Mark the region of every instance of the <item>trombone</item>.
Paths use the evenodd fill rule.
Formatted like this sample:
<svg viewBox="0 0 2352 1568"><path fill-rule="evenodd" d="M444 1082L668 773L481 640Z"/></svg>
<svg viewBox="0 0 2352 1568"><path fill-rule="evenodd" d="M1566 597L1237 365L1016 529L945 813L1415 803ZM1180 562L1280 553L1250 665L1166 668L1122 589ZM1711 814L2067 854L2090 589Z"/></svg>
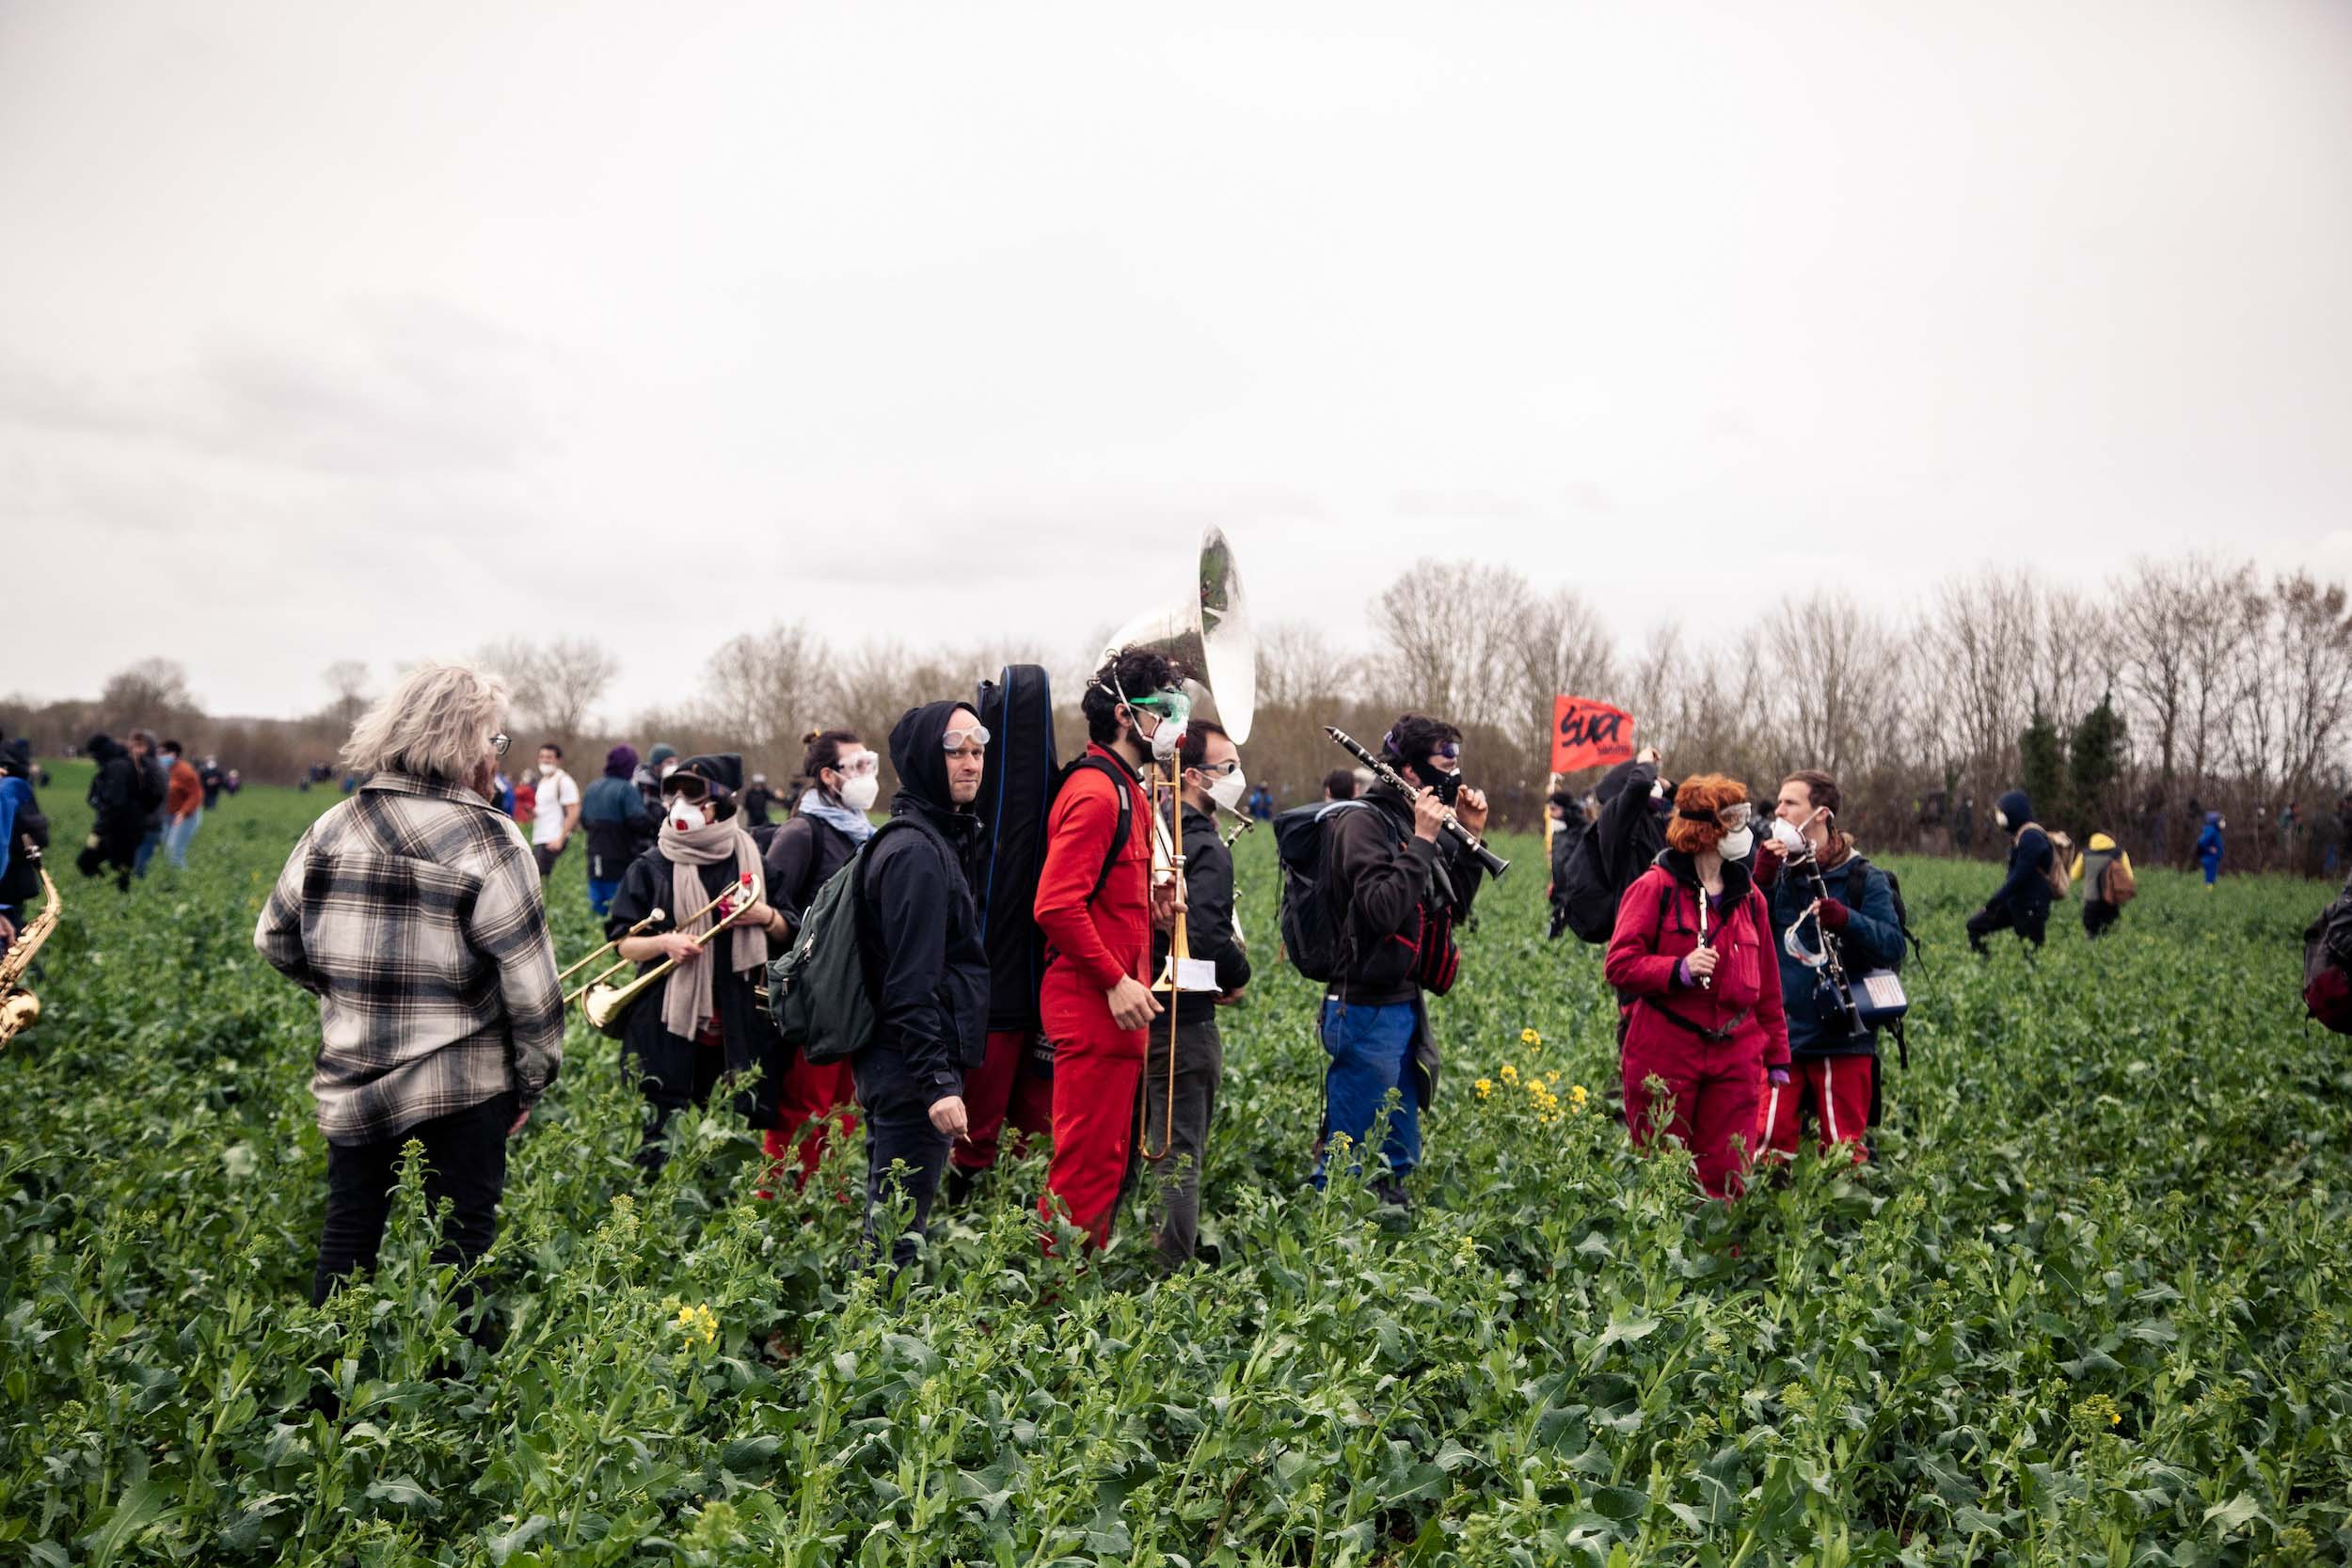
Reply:
<svg viewBox="0 0 2352 1568"><path fill-rule="evenodd" d="M619 960L581 989L582 1010L590 1024L601 1033L616 1037L630 1007L656 982L663 979L676 967L679 960L674 958L663 960L622 986L609 984L609 976L634 960ZM698 950L705 947L762 898L762 883L756 871L744 871L737 883L727 888L681 924L691 924L716 911L716 917L708 928L691 937Z"/></svg>
<svg viewBox="0 0 2352 1568"><path fill-rule="evenodd" d="M558 975L559 987L575 974L618 945L621 941L642 934L650 927L660 922L666 917L663 910L657 906L643 919L634 924L619 936L613 938L562 971ZM612 974L619 966L614 964L600 972L589 981L564 996L564 1006L569 1006L592 985Z"/></svg>

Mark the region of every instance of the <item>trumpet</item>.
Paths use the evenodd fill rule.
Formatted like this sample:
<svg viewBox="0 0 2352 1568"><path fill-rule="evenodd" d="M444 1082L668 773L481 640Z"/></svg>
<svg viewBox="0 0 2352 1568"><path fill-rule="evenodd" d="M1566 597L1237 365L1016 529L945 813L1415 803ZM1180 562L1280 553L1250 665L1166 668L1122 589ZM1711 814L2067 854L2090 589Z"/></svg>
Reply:
<svg viewBox="0 0 2352 1568"><path fill-rule="evenodd" d="M680 962L674 957L660 962L622 986L612 985L607 978L630 960L621 960L581 989L582 1010L590 1024L601 1033L617 1037L629 1009L656 982L664 979ZM745 871L737 883L723 892L682 924L689 924L715 911L716 917L708 928L691 937L697 950L705 947L762 900L762 884L757 872Z"/></svg>
<svg viewBox="0 0 2352 1568"><path fill-rule="evenodd" d="M37 953L57 925L62 908L57 889L44 867L40 874L45 896L42 911L20 930L15 941L0 958L0 1047L5 1047L19 1032L34 1023L40 1014L40 999L22 983Z"/></svg>
<svg viewBox="0 0 2352 1568"><path fill-rule="evenodd" d="M1401 790L1410 800L1424 792L1406 779L1397 769L1340 729L1327 725L1324 732L1382 782ZM1468 850L1491 876L1499 879L1509 871L1510 863L1487 847L1479 837L1458 822L1449 809L1443 822L1443 831Z"/></svg>

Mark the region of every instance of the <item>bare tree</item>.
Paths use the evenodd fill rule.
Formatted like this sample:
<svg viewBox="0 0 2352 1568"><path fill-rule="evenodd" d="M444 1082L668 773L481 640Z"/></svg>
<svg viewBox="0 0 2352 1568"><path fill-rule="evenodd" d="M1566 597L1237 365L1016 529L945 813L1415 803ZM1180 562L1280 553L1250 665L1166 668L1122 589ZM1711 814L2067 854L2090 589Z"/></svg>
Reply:
<svg viewBox="0 0 2352 1568"><path fill-rule="evenodd" d="M333 724L344 727L354 724L366 709L369 701L364 693L368 676L367 666L359 660L342 659L329 664L322 673L322 679L334 695L323 716Z"/></svg>
<svg viewBox="0 0 2352 1568"><path fill-rule="evenodd" d="M2119 657L2115 681L2137 712L2135 718L2155 736L2160 788L2168 800L2174 787L2182 727L2189 685L2185 628L2200 578L2212 576L2211 565L2193 562L2167 564L2142 559L2111 585L2109 597L2115 608L2110 630Z"/></svg>
<svg viewBox="0 0 2352 1568"><path fill-rule="evenodd" d="M1947 584L1938 597L1927 636L1951 693L1951 718L1960 736L1976 790L1989 797L2016 771L2018 739L2031 709L2030 664L2040 620L2033 584L2024 576L1988 572L1972 578Z"/></svg>
<svg viewBox="0 0 2352 1568"><path fill-rule="evenodd" d="M513 639L484 647L476 661L506 680L516 723L548 732L549 736L569 739L580 736L589 721L589 710L610 687L618 671L618 658L599 643L582 639L566 639L540 645Z"/></svg>
<svg viewBox="0 0 2352 1568"><path fill-rule="evenodd" d="M1285 621L1270 626L1260 648L1257 664L1259 704L1264 707L1307 708L1325 703L1343 689L1348 659L1320 629L1301 621Z"/></svg>
<svg viewBox="0 0 2352 1568"><path fill-rule="evenodd" d="M150 657L138 661L110 676L103 689L100 705L105 721L116 725L160 724L177 717L198 713L199 705L189 688L185 667L168 658Z"/></svg>
<svg viewBox="0 0 2352 1568"><path fill-rule="evenodd" d="M1816 767L1839 775L1876 760L1875 752L1895 739L1891 716L1896 700L1898 650L1881 622L1843 594L1817 594L1802 600L1785 599L1767 617L1761 628L1758 702L1769 718L1775 772Z"/></svg>
<svg viewBox="0 0 2352 1568"><path fill-rule="evenodd" d="M785 743L798 739L805 722L819 713L832 688L831 665L821 639L798 621L777 624L761 632L742 634L727 641L713 654L707 667L708 685L701 708L706 724L730 737L735 750L767 755Z"/></svg>
<svg viewBox="0 0 2352 1568"><path fill-rule="evenodd" d="M1443 562L1424 559L1406 570L1374 601L1373 618L1383 654L1405 703L1463 725L1484 724L1513 733L1524 723L1525 660L1519 632L1532 616L1534 597L1524 577L1513 568L1465 562Z"/></svg>

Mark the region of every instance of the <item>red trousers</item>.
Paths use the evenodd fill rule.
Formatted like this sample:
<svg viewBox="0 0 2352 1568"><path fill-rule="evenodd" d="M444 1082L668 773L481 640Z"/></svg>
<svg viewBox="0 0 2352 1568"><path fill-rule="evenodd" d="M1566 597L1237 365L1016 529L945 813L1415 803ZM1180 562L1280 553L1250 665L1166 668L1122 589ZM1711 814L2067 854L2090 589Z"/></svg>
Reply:
<svg viewBox="0 0 2352 1568"><path fill-rule="evenodd" d="M764 1131L763 1148L770 1160L778 1165L793 1153L794 1140L799 1139L797 1185L803 1187L820 1164L832 1136L849 1137L857 1128L851 1065L848 1060L814 1067L795 1053L780 1082L777 1110L780 1126Z"/></svg>
<svg viewBox="0 0 2352 1568"><path fill-rule="evenodd" d="M1767 1089L1762 1111L1762 1144L1778 1156L1792 1157L1800 1146L1802 1118L1808 1110L1817 1123L1820 1147L1824 1152L1836 1143L1850 1144L1855 1162L1867 1158L1865 1144L1873 1094L1876 1061L1868 1054L1848 1054L1799 1060L1792 1064L1790 1084Z"/></svg>
<svg viewBox="0 0 2352 1568"><path fill-rule="evenodd" d="M1055 985L1062 966L1049 972L1042 995L1046 1028L1055 1049L1052 1103L1053 1146L1040 1214L1049 1222L1059 1212L1087 1233L1089 1247L1098 1251L1107 1243L1136 1128L1137 1089L1146 1057L1147 1031L1116 1029L1101 993L1072 994L1073 987Z"/></svg>
<svg viewBox="0 0 2352 1568"><path fill-rule="evenodd" d="M1051 1082L1026 1069L1031 1037L1029 1031L992 1031L986 1037L984 1063L965 1075L964 1098L969 1126L966 1136L955 1144L950 1160L958 1169L975 1173L993 1169L998 1156L1001 1132L1009 1119L1019 1134L1049 1132L1052 1124ZM1015 1139L1016 1153L1023 1140Z"/></svg>
<svg viewBox="0 0 2352 1568"><path fill-rule="evenodd" d="M1629 1131L1637 1148L1651 1141L1652 1097L1645 1084L1652 1075L1662 1081L1671 1114L1663 1132L1682 1142L1693 1156L1698 1182L1710 1196L1723 1197L1740 1192L1743 1169L1756 1153L1764 1076L1762 1031L1750 1027L1724 1041L1707 1041L1663 1025L1629 1032L1621 1052L1623 1092Z"/></svg>

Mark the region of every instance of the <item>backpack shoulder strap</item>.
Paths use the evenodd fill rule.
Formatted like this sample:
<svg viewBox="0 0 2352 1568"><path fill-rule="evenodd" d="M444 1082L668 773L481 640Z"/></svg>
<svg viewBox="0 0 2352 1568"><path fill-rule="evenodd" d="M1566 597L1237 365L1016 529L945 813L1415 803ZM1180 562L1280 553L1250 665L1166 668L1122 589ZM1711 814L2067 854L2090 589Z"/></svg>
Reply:
<svg viewBox="0 0 2352 1568"><path fill-rule="evenodd" d="M1089 904L1100 895L1124 852L1133 832L1133 793L1126 779L1116 767L1102 757L1089 754L1079 758L1072 767L1072 775L1081 768L1099 772L1112 783L1117 804L1118 819L1103 865L1086 901Z"/></svg>

